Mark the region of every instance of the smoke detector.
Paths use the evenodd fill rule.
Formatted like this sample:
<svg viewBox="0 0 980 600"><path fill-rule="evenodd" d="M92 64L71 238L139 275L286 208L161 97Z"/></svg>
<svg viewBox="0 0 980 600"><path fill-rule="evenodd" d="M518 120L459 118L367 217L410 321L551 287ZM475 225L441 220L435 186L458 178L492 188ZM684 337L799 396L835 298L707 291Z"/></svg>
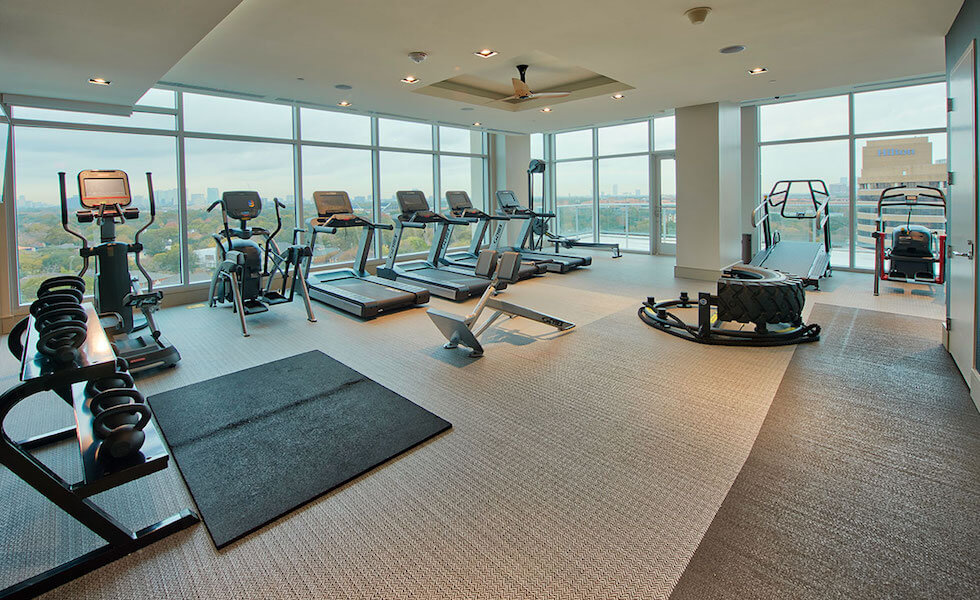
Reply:
<svg viewBox="0 0 980 600"><path fill-rule="evenodd" d="M696 7L688 10L684 13L689 19L693 25L698 25L704 23L708 15L713 10L709 7Z"/></svg>
<svg viewBox="0 0 980 600"><path fill-rule="evenodd" d="M408 57L414 62L418 64L423 62L427 57L427 53L423 51L413 51L408 54Z"/></svg>

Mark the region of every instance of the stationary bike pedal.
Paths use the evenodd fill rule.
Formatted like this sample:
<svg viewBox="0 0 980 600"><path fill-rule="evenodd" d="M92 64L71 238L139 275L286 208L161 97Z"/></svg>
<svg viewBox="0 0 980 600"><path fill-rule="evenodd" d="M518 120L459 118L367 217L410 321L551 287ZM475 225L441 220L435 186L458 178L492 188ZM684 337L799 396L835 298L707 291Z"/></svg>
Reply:
<svg viewBox="0 0 980 600"><path fill-rule="evenodd" d="M270 291L259 298L264 302L269 305L274 305L283 303L288 302L288 298L278 292Z"/></svg>
<svg viewBox="0 0 980 600"><path fill-rule="evenodd" d="M243 303L243 308L246 315L256 314L268 311L268 307L259 300L244 300Z"/></svg>

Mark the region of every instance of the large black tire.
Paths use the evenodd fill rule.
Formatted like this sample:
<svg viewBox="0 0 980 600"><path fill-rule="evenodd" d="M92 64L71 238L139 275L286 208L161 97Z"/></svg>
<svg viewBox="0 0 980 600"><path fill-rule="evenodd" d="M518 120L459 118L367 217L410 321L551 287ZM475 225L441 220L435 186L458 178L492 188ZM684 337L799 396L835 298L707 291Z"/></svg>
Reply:
<svg viewBox="0 0 980 600"><path fill-rule="evenodd" d="M758 267L745 265L737 265L726 271L726 276L717 281L718 313L718 320L744 323L767 324L788 323L796 325L801 323L801 313L804 307L805 297L804 285L800 279L778 272Z"/></svg>

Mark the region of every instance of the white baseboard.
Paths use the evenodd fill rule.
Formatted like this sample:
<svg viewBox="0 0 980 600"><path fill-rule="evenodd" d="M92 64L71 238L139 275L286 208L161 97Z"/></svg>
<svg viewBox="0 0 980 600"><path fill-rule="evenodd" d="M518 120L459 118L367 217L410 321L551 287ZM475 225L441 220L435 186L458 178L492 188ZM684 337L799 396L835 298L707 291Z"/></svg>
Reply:
<svg viewBox="0 0 980 600"><path fill-rule="evenodd" d="M680 278L696 280L711 281L716 281L722 274L722 269L707 269L675 265L674 270L674 274L675 278Z"/></svg>
<svg viewBox="0 0 980 600"><path fill-rule="evenodd" d="M971 369L971 375L969 384L970 388L970 394L976 409L980 412L980 373L975 369Z"/></svg>

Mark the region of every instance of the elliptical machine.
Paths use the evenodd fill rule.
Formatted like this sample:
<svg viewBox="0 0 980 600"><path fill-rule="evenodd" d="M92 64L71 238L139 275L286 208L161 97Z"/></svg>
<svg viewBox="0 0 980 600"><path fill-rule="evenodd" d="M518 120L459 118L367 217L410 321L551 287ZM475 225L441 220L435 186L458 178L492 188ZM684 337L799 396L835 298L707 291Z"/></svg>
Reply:
<svg viewBox="0 0 980 600"><path fill-rule="evenodd" d="M208 212L220 205L222 213L223 231L212 236L217 244L218 262L212 277L209 290L209 306L231 301L240 320L243 336L249 336L244 316L265 312L273 305L291 302L298 286L304 301L309 321L316 322L303 272L303 263L312 256L312 249L302 244L293 244L281 251L274 239L283 226L279 207L286 208L278 198L274 198L277 226L272 232L260 227L249 227L248 222L261 214L262 202L257 191L227 191L222 194L222 199L211 204ZM239 221L240 226L236 228L229 227L229 217ZM277 276L281 278L279 289L271 289ZM254 235L264 239L264 246L251 239Z"/></svg>
<svg viewBox="0 0 980 600"><path fill-rule="evenodd" d="M158 309L163 296L162 292L153 290L153 280L141 263L142 245L138 238L155 222L155 203L151 172L146 172L150 211L150 220L134 234L133 244L116 241L116 225L139 218L139 208L130 206L132 199L127 173L119 170L85 170L78 173L79 199L83 210L75 211L78 223L97 223L100 229L100 244L90 248L87 238L69 227L65 172L59 172L61 200L61 219L63 230L82 241L80 254L84 262L78 277L83 277L89 266L89 259L94 257L96 261L94 303L117 356L126 360L132 373L159 367L173 367L180 359L180 353L162 335L155 323L153 313ZM143 294L137 277L133 277L129 270L129 254L133 255L137 267L147 281L147 291ZM134 318L134 308L140 311L141 317ZM148 335L135 333L148 328Z"/></svg>

